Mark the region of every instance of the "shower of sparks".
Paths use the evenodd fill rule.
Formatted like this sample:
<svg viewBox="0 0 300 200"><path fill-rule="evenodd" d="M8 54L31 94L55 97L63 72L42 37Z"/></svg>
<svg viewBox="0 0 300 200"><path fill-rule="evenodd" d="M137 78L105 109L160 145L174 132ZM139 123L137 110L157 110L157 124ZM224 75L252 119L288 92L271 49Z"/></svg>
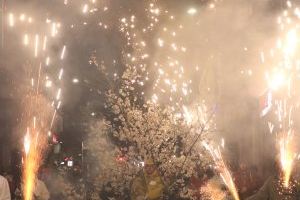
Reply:
<svg viewBox="0 0 300 200"><path fill-rule="evenodd" d="M36 177L39 167L42 161L42 154L44 150L45 142L45 138L41 137L39 137L39 129L42 127L29 127L24 139L24 147L25 155L23 169L23 177L25 181L23 194L24 192L24 200L32 200L32 194L35 187Z"/></svg>
<svg viewBox="0 0 300 200"><path fill-rule="evenodd" d="M18 14L16 13L8 13L8 27L15 27L18 31L15 33L20 35L21 44L25 48L33 51L33 55L26 59L30 62L31 74L29 79L30 87L23 98L22 105L23 111L21 123L19 124L21 133L25 131L23 139L23 146L24 150L23 161L23 179L24 187L23 192L24 200L32 200L37 177L37 173L43 159L43 154L47 147L47 135L51 130L54 124L57 114L57 110L61 108L62 104L61 97L62 93L62 89L60 88L63 76L63 68L59 70L58 74L54 76L49 74L44 69L43 63L50 68L50 57L47 55L52 55L51 49L47 48L55 42L53 37L56 36L61 25L59 22L52 22L52 20L48 18L40 23L25 13ZM61 45L62 50L59 55L53 55L52 60L57 63L62 62L65 56L66 45ZM39 91L44 91L44 87L47 89L52 88L56 89L57 93L48 98L48 97ZM37 22L38 26L32 29L33 22ZM47 33L43 30L49 30L49 26L51 30ZM52 100L54 105L52 107L51 105ZM43 31L38 31L40 27ZM16 23L18 19L20 23ZM20 16L17 18L14 16ZM55 80L55 86L53 83Z"/></svg>
<svg viewBox="0 0 300 200"><path fill-rule="evenodd" d="M210 93L212 87L199 78L204 69L200 63L191 63L186 61L191 50L188 45L191 41L183 41L179 39L185 29L185 24L181 24L176 20L180 18L170 11L160 6L156 3L151 3L144 9L150 22L140 28L139 23L140 19L133 14L119 18L119 27L126 39L127 45L133 47L133 52L123 54L127 62L137 73L142 73L141 77L135 78L131 81L143 88L151 79L154 83L150 91L142 91L141 95L156 104L169 105L174 112L178 112L189 126L199 122L203 125L206 121L208 110L206 106L213 103L204 101L204 96ZM279 141L279 149L281 166L284 173L284 182L287 187L288 185L293 165L295 151L291 146L292 121L292 115L286 113L292 113L295 103L290 101L293 92L291 88L294 78L298 75L299 65L296 58L298 43L298 26L291 27L295 21L288 15L294 15L299 18L300 14L299 8L294 9L292 1L287 1L287 10L278 20L280 30L285 33L286 37L277 41L276 46L282 57L278 66L266 73L267 82L270 90L270 96L279 91L284 90L286 95L268 103L277 107L277 115L284 135ZM23 32L23 43L26 48L34 48L34 57L39 60L49 68L51 55L51 65L55 65L57 59L61 61L65 58L66 45L61 46L60 56L54 57L47 50L47 46L51 46L52 37L56 37L62 25L58 22L47 18L43 30L47 30L46 36L44 32L38 34L33 32ZM230 173L226 166L219 149L215 150L206 145L220 171L221 177L235 199L239 198ZM64 69L61 68L55 78L47 79L42 85L48 88L53 88L52 106L54 109L50 124L51 130L57 113L62 104L61 99L62 91L61 87L56 85L56 79L62 80ZM30 157L30 153L37 154L41 152L36 152L31 144L39 140L42 130L36 130L36 123L41 120L37 116L34 120L34 130L28 129L24 138L24 148L26 156L30 159L36 159L36 156ZM111 9L107 6L103 6L101 10L97 0L90 0L89 3L80 4L77 10L85 20L79 23L83 26L89 25L88 16L100 10L104 13ZM28 185L25 190L25 200L30 200L31 188L36 175L35 169L40 164L36 162L35 166L28 165L25 171L27 175L24 182ZM18 15L8 13L8 26L13 27L17 26L19 22L15 16L19 16L20 23L29 23L35 24L37 18L33 18L24 13ZM198 21L195 19L200 11L198 7L190 7L182 13L190 20ZM152 33L156 35L154 39L157 54L153 55L148 49L149 45L146 39ZM94 24L105 30L109 30L111 25L102 20ZM199 92L193 86L195 73L200 86L206 87ZM267 53L260 51L260 58L263 65L267 59ZM217 3L210 3L207 8L213 11L217 7ZM31 80L32 87L38 86L40 78ZM252 70L244 70L243 74L253 75ZM73 1L64 0L63 4L67 7ZM156 75L153 81L152 79L151 69ZM74 28L80 24L74 23L69 27ZM75 84L80 80L75 78L71 81ZM198 93L206 91L203 96L199 97ZM159 26L161 21L165 22L164 27ZM225 142L222 138L222 147L224 148ZM273 50L270 54L275 58ZM288 121L288 125L283 124Z"/></svg>
<svg viewBox="0 0 300 200"><path fill-rule="evenodd" d="M239 196L235 185L231 174L225 163L225 162L222 156L220 148L215 149L210 145L205 142L203 142L203 145L210 154L212 157L215 164L216 169L218 170L221 177L224 183L227 187L231 194L235 200L239 200Z"/></svg>
<svg viewBox="0 0 300 200"><path fill-rule="evenodd" d="M289 182L293 167L293 165L296 155L292 148L293 147L292 142L293 144L293 134L289 132L284 138L280 139L279 143L280 153L280 161L281 167L284 171L283 178L283 183L285 187L289 187Z"/></svg>
<svg viewBox="0 0 300 200"><path fill-rule="evenodd" d="M279 127L278 134L281 136L277 138L279 157L279 161L283 175L282 179L285 187L289 187L290 178L293 168L296 155L298 154L295 147L294 138L294 128L293 123L294 119L294 110L299 101L298 97L299 93L296 89L296 85L299 80L299 64L297 56L299 43L298 36L299 38L299 8L294 8L291 2L287 0L287 9L278 18L277 22L279 26L279 29L282 36L278 38L275 44L276 48L270 50L270 55L271 59L274 59L276 54L276 62L275 67L266 74L267 83L272 97L268 105L274 105L276 110L277 122ZM267 60L266 53L261 52L261 61L264 65ZM274 131L274 125L269 122L269 129L272 134Z"/></svg>

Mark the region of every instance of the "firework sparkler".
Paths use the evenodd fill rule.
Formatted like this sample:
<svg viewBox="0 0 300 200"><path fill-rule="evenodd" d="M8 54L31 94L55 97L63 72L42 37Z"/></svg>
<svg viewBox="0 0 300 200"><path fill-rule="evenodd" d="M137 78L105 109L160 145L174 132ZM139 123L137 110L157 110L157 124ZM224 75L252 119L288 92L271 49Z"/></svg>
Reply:
<svg viewBox="0 0 300 200"><path fill-rule="evenodd" d="M220 148L215 149L210 145L204 142L203 141L203 146L207 149L212 157L216 167L224 183L227 187L231 194L235 200L239 200L239 196L235 185L231 174L228 168L225 163L224 158L223 160L222 154Z"/></svg>
<svg viewBox="0 0 300 200"><path fill-rule="evenodd" d="M298 29L299 23L296 22L299 19L298 8L294 8L291 2L287 0L287 10L285 10L281 16L279 16L277 21L280 29L284 36L281 38L277 39L276 46L276 52L272 49L271 54L273 59L278 52L277 58L279 58L274 69L273 67L272 72L267 74L267 80L269 87L272 96L276 96L270 105L274 105L276 110L277 120L279 129L278 130L278 135L277 139L279 156L279 160L283 176L283 184L285 187L289 187L290 178L292 173L294 163L297 152L296 151L294 140L295 139L294 134L295 131L293 125L294 122L293 117L293 113L299 99L297 99L298 93L295 89L295 85L299 75L299 63L295 53L298 51ZM272 123L269 130L273 133L274 127ZM261 59L264 63L265 58Z"/></svg>
<svg viewBox="0 0 300 200"><path fill-rule="evenodd" d="M41 33L37 32L29 32L27 26L32 26L33 19L26 14L22 13L19 18L20 24L25 25L26 32L22 33L21 29L17 26L16 19L14 13L8 13L8 26L13 29L18 28L18 33L21 32L20 36L22 43L25 48L33 48L33 56L29 58L31 71L30 77L25 77L30 80L31 87L24 93L22 120L20 126L21 131L26 130L23 142L24 142L23 171L23 192L24 200L32 200L34 191L36 186L37 173L42 163L44 153L47 148L47 140L48 134L53 126L57 111L61 106L62 89L58 86L57 93L52 95L49 99L44 95L42 85L49 89L52 83L49 79L52 75L47 74L41 61L42 60L46 60L46 66L50 65L49 49L47 49L48 43L52 43L52 37L50 40L47 36L56 36L61 23L53 22L50 26L50 32L46 33L43 31L48 29L51 20L47 19L44 27L35 27L34 31L41 28ZM65 56L66 46L62 44L62 50L55 60L61 63ZM63 68L61 67L57 75L58 83L62 80L63 72Z"/></svg>
<svg viewBox="0 0 300 200"><path fill-rule="evenodd" d="M283 183L285 187L288 187L289 185L290 177L292 172L294 160L296 155L294 153L293 146L293 142L294 136L293 138L293 133L289 132L288 133L288 134L281 139L280 139L279 143L280 153L280 163L284 173L283 176Z"/></svg>

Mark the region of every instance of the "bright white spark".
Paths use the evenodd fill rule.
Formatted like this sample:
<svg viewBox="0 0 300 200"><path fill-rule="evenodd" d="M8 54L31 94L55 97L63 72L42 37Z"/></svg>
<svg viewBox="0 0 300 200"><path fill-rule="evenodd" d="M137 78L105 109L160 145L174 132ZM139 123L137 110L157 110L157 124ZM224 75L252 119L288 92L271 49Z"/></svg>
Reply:
<svg viewBox="0 0 300 200"><path fill-rule="evenodd" d="M27 129L27 132L24 138L24 150L26 155L28 155L30 148L31 141L30 140L29 129Z"/></svg>
<svg viewBox="0 0 300 200"><path fill-rule="evenodd" d="M82 11L83 13L87 13L88 9L88 4L85 4L83 7Z"/></svg>
<svg viewBox="0 0 300 200"><path fill-rule="evenodd" d="M9 13L9 26L12 27L15 25L14 16L14 14L13 13Z"/></svg>
<svg viewBox="0 0 300 200"><path fill-rule="evenodd" d="M74 83L78 83L80 81L76 78L75 78L71 81Z"/></svg>
<svg viewBox="0 0 300 200"><path fill-rule="evenodd" d="M164 46L164 42L160 37L158 40L158 44L160 47Z"/></svg>
<svg viewBox="0 0 300 200"><path fill-rule="evenodd" d="M48 80L47 79L45 87L46 86L48 88L52 87L52 81Z"/></svg>
<svg viewBox="0 0 300 200"><path fill-rule="evenodd" d="M61 67L59 74L58 78L60 79L58 80L61 80L63 75L63 69Z"/></svg>
<svg viewBox="0 0 300 200"><path fill-rule="evenodd" d="M44 36L43 45L43 51L45 51L47 46L47 36Z"/></svg>
<svg viewBox="0 0 300 200"><path fill-rule="evenodd" d="M53 22L51 28L51 36L54 37L56 36L57 32L56 28L56 24L57 23Z"/></svg>
<svg viewBox="0 0 300 200"><path fill-rule="evenodd" d="M191 15L195 15L197 13L197 9L193 8L189 8L187 11L188 14Z"/></svg>
<svg viewBox="0 0 300 200"><path fill-rule="evenodd" d="M50 57L48 56L46 59L46 66L49 66L50 61Z"/></svg>
<svg viewBox="0 0 300 200"><path fill-rule="evenodd" d="M20 17L20 21L24 21L25 19L25 14L21 14Z"/></svg>
<svg viewBox="0 0 300 200"><path fill-rule="evenodd" d="M60 57L62 61L64 58L66 47L64 44L63 49L61 53L61 57Z"/></svg>
<svg viewBox="0 0 300 200"><path fill-rule="evenodd" d="M37 57L38 55L39 39L39 35L37 33L35 36L35 45L34 56Z"/></svg>
<svg viewBox="0 0 300 200"><path fill-rule="evenodd" d="M57 107L57 111L59 109L61 105L61 101L59 101Z"/></svg>
<svg viewBox="0 0 300 200"><path fill-rule="evenodd" d="M57 92L56 99L57 100L59 100L61 95L61 88L59 88Z"/></svg>
<svg viewBox="0 0 300 200"><path fill-rule="evenodd" d="M29 43L29 41L28 34L25 34L24 37L23 42L26 47Z"/></svg>

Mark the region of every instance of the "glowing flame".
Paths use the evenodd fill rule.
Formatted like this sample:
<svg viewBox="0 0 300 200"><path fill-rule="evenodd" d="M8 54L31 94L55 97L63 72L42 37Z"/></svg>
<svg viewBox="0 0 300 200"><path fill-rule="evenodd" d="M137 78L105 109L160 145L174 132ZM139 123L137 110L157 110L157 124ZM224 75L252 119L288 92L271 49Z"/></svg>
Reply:
<svg viewBox="0 0 300 200"><path fill-rule="evenodd" d="M35 187L35 185L40 164L41 164L42 160L43 151L46 146L45 145L45 137L44 135L40 135L38 130L41 128L37 126L37 124L33 125L33 126L29 132L29 127L25 136L24 141L24 151L25 153L23 169L23 173L24 191L23 189L24 200L32 200L33 198L33 194ZM37 119L33 121L35 122L33 123L37 123Z"/></svg>
<svg viewBox="0 0 300 200"><path fill-rule="evenodd" d="M291 30L287 33L285 46L284 51L287 56L292 56L294 53L297 47L298 38L297 37L297 31L294 29Z"/></svg>
<svg viewBox="0 0 300 200"><path fill-rule="evenodd" d="M267 74L267 77L269 88L273 90L277 90L281 87L285 85L287 82L288 81L285 73L279 70L277 71L276 71L272 74L271 75Z"/></svg>
<svg viewBox="0 0 300 200"><path fill-rule="evenodd" d="M293 135L290 131L289 134L285 137L280 139L279 143L280 151L280 161L281 167L283 174L283 182L285 187L288 187L291 174L293 167L294 159L296 154L295 153L293 150L293 145L292 143L293 139Z"/></svg>

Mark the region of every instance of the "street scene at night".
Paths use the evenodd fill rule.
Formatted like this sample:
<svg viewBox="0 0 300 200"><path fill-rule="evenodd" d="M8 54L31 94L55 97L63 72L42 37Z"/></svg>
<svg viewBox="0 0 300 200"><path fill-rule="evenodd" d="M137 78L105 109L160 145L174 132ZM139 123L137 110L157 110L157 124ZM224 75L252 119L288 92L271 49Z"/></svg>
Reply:
<svg viewBox="0 0 300 200"><path fill-rule="evenodd" d="M300 200L300 1L294 0L1 0L0 72L0 200Z"/></svg>

